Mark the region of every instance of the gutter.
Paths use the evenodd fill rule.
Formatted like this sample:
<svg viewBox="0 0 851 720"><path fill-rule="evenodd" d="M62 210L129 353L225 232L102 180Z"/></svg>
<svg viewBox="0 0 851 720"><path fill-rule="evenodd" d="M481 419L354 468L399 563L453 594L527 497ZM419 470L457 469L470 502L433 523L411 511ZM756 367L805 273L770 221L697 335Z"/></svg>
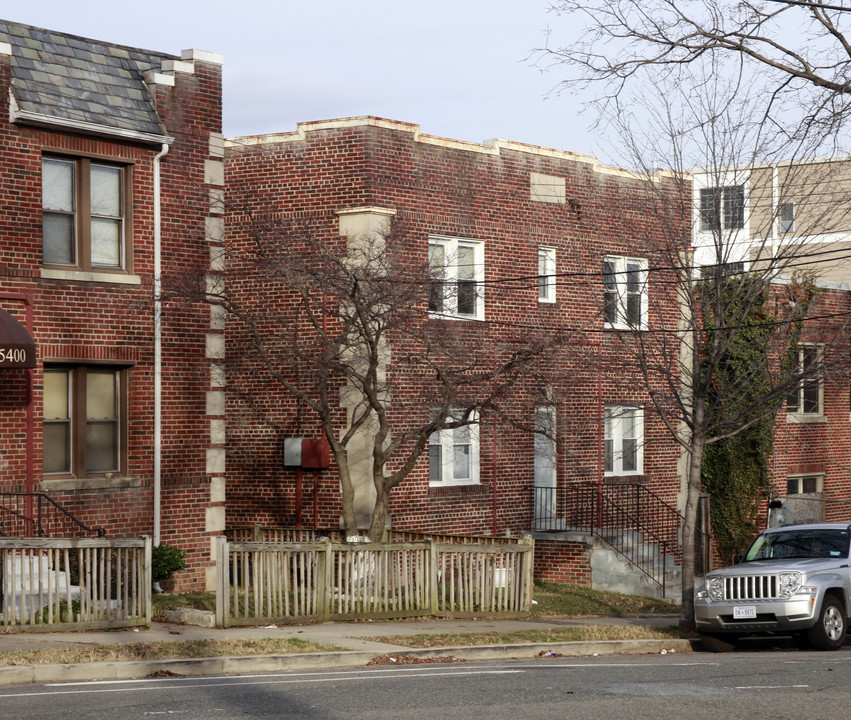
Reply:
<svg viewBox="0 0 851 720"><path fill-rule="evenodd" d="M153 479L153 547L161 543L161 475L162 453L162 305L161 248L162 240L161 217L161 160L168 153L169 145L163 142L160 152L154 157L153 166L154 234L154 402L154 456Z"/></svg>

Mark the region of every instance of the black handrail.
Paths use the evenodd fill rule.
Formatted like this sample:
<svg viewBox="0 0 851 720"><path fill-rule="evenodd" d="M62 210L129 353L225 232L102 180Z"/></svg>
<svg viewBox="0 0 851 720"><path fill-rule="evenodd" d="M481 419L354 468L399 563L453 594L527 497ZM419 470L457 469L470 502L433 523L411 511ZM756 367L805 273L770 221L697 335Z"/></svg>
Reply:
<svg viewBox="0 0 851 720"><path fill-rule="evenodd" d="M106 533L105 528L92 528L82 522L44 493L0 493L0 536L17 537L84 537L88 536L105 537Z"/></svg>
<svg viewBox="0 0 851 720"><path fill-rule="evenodd" d="M535 487L535 530L577 530L598 536L622 557L662 588L663 597L666 591L665 582L668 556L676 563L682 561L681 536L684 518L678 511L653 492L638 484L600 485L596 483L570 483L558 488ZM695 573L701 576L705 571L705 549L709 547L707 534L698 528L695 535Z"/></svg>

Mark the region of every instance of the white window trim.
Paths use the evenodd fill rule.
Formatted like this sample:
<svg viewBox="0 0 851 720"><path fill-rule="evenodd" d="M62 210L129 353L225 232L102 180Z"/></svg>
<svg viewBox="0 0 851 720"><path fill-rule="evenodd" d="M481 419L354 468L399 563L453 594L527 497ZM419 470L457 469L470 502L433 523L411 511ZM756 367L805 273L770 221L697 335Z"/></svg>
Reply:
<svg viewBox="0 0 851 720"><path fill-rule="evenodd" d="M618 329L633 329L646 330L648 326L648 264L647 259L621 256L606 256L603 261L614 264L615 285L617 293L616 314L616 320L612 323L604 319L604 327ZM627 296L627 263L637 263L640 267L640 293L641 301L640 322L638 327L630 326L626 320Z"/></svg>
<svg viewBox="0 0 851 720"><path fill-rule="evenodd" d="M635 405L619 405L607 404L605 408L602 431L604 444L606 440L606 420L605 415L611 413L612 436L613 448L612 456L613 460L611 469L603 468L605 476L643 475L644 419L643 407ZM623 411L635 411L636 443L636 469L624 471L622 465L623 459L623 451L618 449L622 444L623 439L621 418Z"/></svg>
<svg viewBox="0 0 851 720"><path fill-rule="evenodd" d="M556 302L556 284L555 280L556 268L556 248L548 246L538 246L538 301L541 303L547 303L551 304Z"/></svg>
<svg viewBox="0 0 851 720"><path fill-rule="evenodd" d="M822 375L818 379L818 408L817 412L805 412L802 410L803 406L803 393L804 391L803 382L799 383L796 390L798 397L798 410L789 411L787 406L787 422L796 423L810 423L825 422L826 418L824 412L824 380ZM824 349L822 345L810 343L799 343L798 348L798 368L801 368L803 360L803 352L808 348L816 348L818 351L819 368L823 369L824 363Z"/></svg>
<svg viewBox="0 0 851 720"><path fill-rule="evenodd" d="M479 450L480 440L480 429L477 413L472 413L471 418L471 424L458 428L450 428L437 431L429 437L429 446L438 442L441 447L441 465L440 480L429 480L429 487L436 487L480 484ZM471 478L454 479L454 444L455 433L461 431L469 431L470 459L470 466Z"/></svg>
<svg viewBox="0 0 851 720"><path fill-rule="evenodd" d="M444 282L450 286L458 283L458 269L457 258L459 246L473 249L474 265L471 281L475 283L475 312L470 314L458 313L457 293L447 293L444 299L445 307L443 311L429 311L432 317L474 320L484 320L484 248L485 244L483 240L439 235L429 235L429 246L438 245L443 246L446 260Z"/></svg>
<svg viewBox="0 0 851 720"><path fill-rule="evenodd" d="M815 493L823 493L824 473L804 473L802 474L794 474L787 476L787 496L791 497L802 494L810 494L803 492L803 480L807 478L814 478L816 482L816 488ZM798 487L795 493L791 493L788 490L788 485L790 481L796 481Z"/></svg>

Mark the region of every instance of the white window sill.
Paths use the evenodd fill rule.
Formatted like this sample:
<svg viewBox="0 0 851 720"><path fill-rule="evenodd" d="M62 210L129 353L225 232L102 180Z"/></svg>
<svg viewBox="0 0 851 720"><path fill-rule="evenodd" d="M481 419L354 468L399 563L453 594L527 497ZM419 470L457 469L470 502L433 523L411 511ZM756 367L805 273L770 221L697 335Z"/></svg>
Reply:
<svg viewBox="0 0 851 720"><path fill-rule="evenodd" d="M44 476L41 485L42 489L46 491L91 490L134 488L143 486L140 478L115 474L111 478L109 475L105 476L86 478L73 478Z"/></svg>
<svg viewBox="0 0 851 720"><path fill-rule="evenodd" d="M787 413L786 418L786 422L792 424L812 424L827 423L827 417L820 413Z"/></svg>
<svg viewBox="0 0 851 720"><path fill-rule="evenodd" d="M133 275L118 273L55 269L49 268L42 268L40 274L43 279L68 280L80 282L94 282L131 285L141 285L141 278L137 275Z"/></svg>

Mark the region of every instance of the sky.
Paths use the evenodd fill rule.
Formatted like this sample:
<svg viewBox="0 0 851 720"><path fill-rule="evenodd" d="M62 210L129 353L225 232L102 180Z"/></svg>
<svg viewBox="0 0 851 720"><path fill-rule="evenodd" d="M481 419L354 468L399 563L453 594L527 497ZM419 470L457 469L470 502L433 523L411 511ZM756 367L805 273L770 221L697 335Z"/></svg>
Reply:
<svg viewBox="0 0 851 720"><path fill-rule="evenodd" d="M225 137L294 131L300 122L369 115L418 124L423 133L474 142L496 138L601 156L599 140L589 129L592 117L580 114L579 98L551 93L564 74L534 68L531 54L546 43L548 27L555 42L564 43L571 24L547 12L548 0L432 0L428 3L406 3L395 0L298 0L174 0L168 4L121 3L110 0L37 0L31 3L15 3L0 13L3 19L123 45L175 54L190 47L224 55L223 121Z"/></svg>

